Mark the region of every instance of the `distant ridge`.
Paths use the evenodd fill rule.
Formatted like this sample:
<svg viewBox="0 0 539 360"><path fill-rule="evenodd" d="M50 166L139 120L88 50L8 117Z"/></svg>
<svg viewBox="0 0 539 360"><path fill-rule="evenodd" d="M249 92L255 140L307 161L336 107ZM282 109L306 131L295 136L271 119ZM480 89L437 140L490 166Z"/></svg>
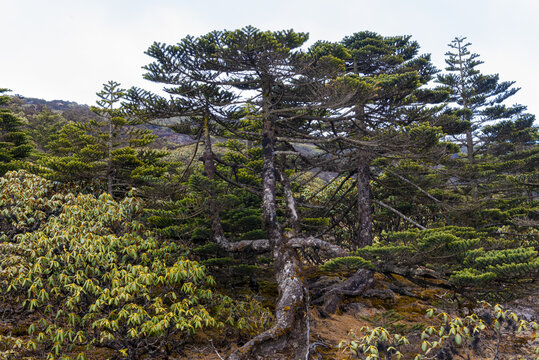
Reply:
<svg viewBox="0 0 539 360"><path fill-rule="evenodd" d="M62 100L47 100L36 98L31 98L20 95L14 95L13 99L23 111L25 115L35 115L47 109L55 113L61 114L66 120L76 122L99 118L98 116L90 110L90 106L85 104L78 104L77 102ZM154 122L164 126L148 125L143 125L143 127L150 129L162 140L169 143L174 147L174 145L185 145L195 142L189 135L177 133L165 126L172 121L166 119L162 120L158 120Z"/></svg>

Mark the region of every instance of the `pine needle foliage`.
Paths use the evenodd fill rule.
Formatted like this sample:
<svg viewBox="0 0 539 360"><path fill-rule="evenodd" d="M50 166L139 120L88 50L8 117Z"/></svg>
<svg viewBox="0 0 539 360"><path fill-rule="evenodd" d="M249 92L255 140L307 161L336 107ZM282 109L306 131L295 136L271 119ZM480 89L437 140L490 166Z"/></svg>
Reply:
<svg viewBox="0 0 539 360"><path fill-rule="evenodd" d="M386 234L385 239L377 243L354 252L372 262L375 268L384 271L388 269L405 267L410 268L427 267L435 276L446 280L457 289L462 290L467 289L473 291L468 295L482 296L489 293L503 292L508 288L520 288L520 291L525 291L525 284L535 280L539 272L539 260L537 248L532 246L523 247L521 238L505 238L499 234L462 227L445 227L427 230L411 230ZM532 239L538 235L530 234Z"/></svg>
<svg viewBox="0 0 539 360"><path fill-rule="evenodd" d="M156 138L151 130L140 127L141 121L137 118L130 116L120 104L125 100L125 90L121 88L119 83L110 80L98 94L97 106L90 108L100 117L84 122L67 124L61 128L57 139L51 142L49 146L52 156L45 159L45 165L51 168L54 172L54 179L64 181L86 181L99 179L106 188L108 193L116 197L124 195L132 187L145 184L161 177L167 169L167 164L161 160L168 153L149 148Z"/></svg>
<svg viewBox="0 0 539 360"><path fill-rule="evenodd" d="M5 107L9 101L9 97L3 94L9 89L0 88L0 176L11 170L15 170L20 168L24 165L22 161L28 157L33 148L29 141L27 134L23 130L23 120L12 112L9 108Z"/></svg>

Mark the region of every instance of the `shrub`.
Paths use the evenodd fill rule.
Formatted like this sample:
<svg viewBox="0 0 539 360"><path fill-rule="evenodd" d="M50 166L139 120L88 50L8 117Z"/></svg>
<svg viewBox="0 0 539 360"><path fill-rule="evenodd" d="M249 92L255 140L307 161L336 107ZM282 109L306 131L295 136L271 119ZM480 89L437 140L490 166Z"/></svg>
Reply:
<svg viewBox="0 0 539 360"><path fill-rule="evenodd" d="M145 353L156 354L164 349L168 341L186 337L202 328L220 325L210 311L221 299L206 287L213 284L213 279L207 275L204 267L183 257L185 250L170 242L159 241L138 219L142 211L142 202L136 198L128 197L118 203L105 193L97 198L91 195L52 195L52 183L25 173L9 173L3 181L1 209L4 220L7 210L11 215L16 235L0 239L0 287L5 301L15 304L20 302L32 321L27 330L32 344L47 352L49 358L69 359L75 351L82 352L77 358L84 358L84 353L92 346L107 347L116 351L125 358L134 359ZM31 227L33 217L43 222L37 228Z"/></svg>

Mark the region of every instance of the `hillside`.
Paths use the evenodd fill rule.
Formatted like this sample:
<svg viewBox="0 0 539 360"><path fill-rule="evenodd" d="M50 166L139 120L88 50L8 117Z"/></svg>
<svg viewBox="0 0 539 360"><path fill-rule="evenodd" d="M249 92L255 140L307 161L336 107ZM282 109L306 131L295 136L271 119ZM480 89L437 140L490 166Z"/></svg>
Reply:
<svg viewBox="0 0 539 360"><path fill-rule="evenodd" d="M79 104L75 102L63 100L54 100L50 101L42 99L25 97L21 95L12 96L12 107L27 116L37 115L46 109L48 109L54 113L59 114L68 121L79 122L97 118L97 115L91 111L90 106L83 104ZM143 125L143 128L149 129L160 138L163 146L174 148L179 145L187 145L194 141L190 136L177 133L165 126L148 125Z"/></svg>

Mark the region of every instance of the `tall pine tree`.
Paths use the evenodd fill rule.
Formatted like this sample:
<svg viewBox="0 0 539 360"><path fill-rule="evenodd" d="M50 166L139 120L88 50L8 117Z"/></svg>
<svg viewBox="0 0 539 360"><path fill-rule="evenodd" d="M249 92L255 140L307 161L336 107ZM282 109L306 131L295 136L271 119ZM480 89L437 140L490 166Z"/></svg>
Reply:
<svg viewBox="0 0 539 360"><path fill-rule="evenodd" d="M360 32L344 38L338 45L325 42L316 43L310 50L313 54L331 55L344 61L343 73L350 79L360 80L373 87L367 96L351 96L350 92L344 96L349 96L350 100L340 112L346 116L336 117L328 131L337 136L346 134L346 139L339 141L337 146L331 144L322 148L334 158L346 158L346 166L341 165L339 170L355 178L357 199L356 210L356 228L352 241L353 246L360 247L372 244L373 238L373 218L371 182L376 175L371 173L371 165L376 158L393 155L398 159L405 153L411 154L420 148L424 150L437 143L436 130L429 127L427 123L439 108L427 105L444 99L446 93L437 89L428 89L424 87L437 71L430 61L430 55L419 55L419 44L408 36L399 36L385 37L372 32Z"/></svg>
<svg viewBox="0 0 539 360"><path fill-rule="evenodd" d="M484 127L500 120L513 121L530 116L524 114L526 107L518 104L509 106L503 103L520 89L513 87L515 81L499 81L499 74L483 75L477 67L483 63L479 58L478 54L470 52L469 47L471 43L467 42L465 37L457 37L448 46L452 49L446 53L446 73L438 75L437 82L441 84L450 92L449 105L445 114L446 121L442 124L444 131L453 137L456 142L460 144L466 155L467 163L464 171L459 170L461 180L469 185L472 199L477 200L479 196L479 189L482 185L477 176L479 174L475 166L478 162L481 155L485 152L489 145L489 135L483 132Z"/></svg>

